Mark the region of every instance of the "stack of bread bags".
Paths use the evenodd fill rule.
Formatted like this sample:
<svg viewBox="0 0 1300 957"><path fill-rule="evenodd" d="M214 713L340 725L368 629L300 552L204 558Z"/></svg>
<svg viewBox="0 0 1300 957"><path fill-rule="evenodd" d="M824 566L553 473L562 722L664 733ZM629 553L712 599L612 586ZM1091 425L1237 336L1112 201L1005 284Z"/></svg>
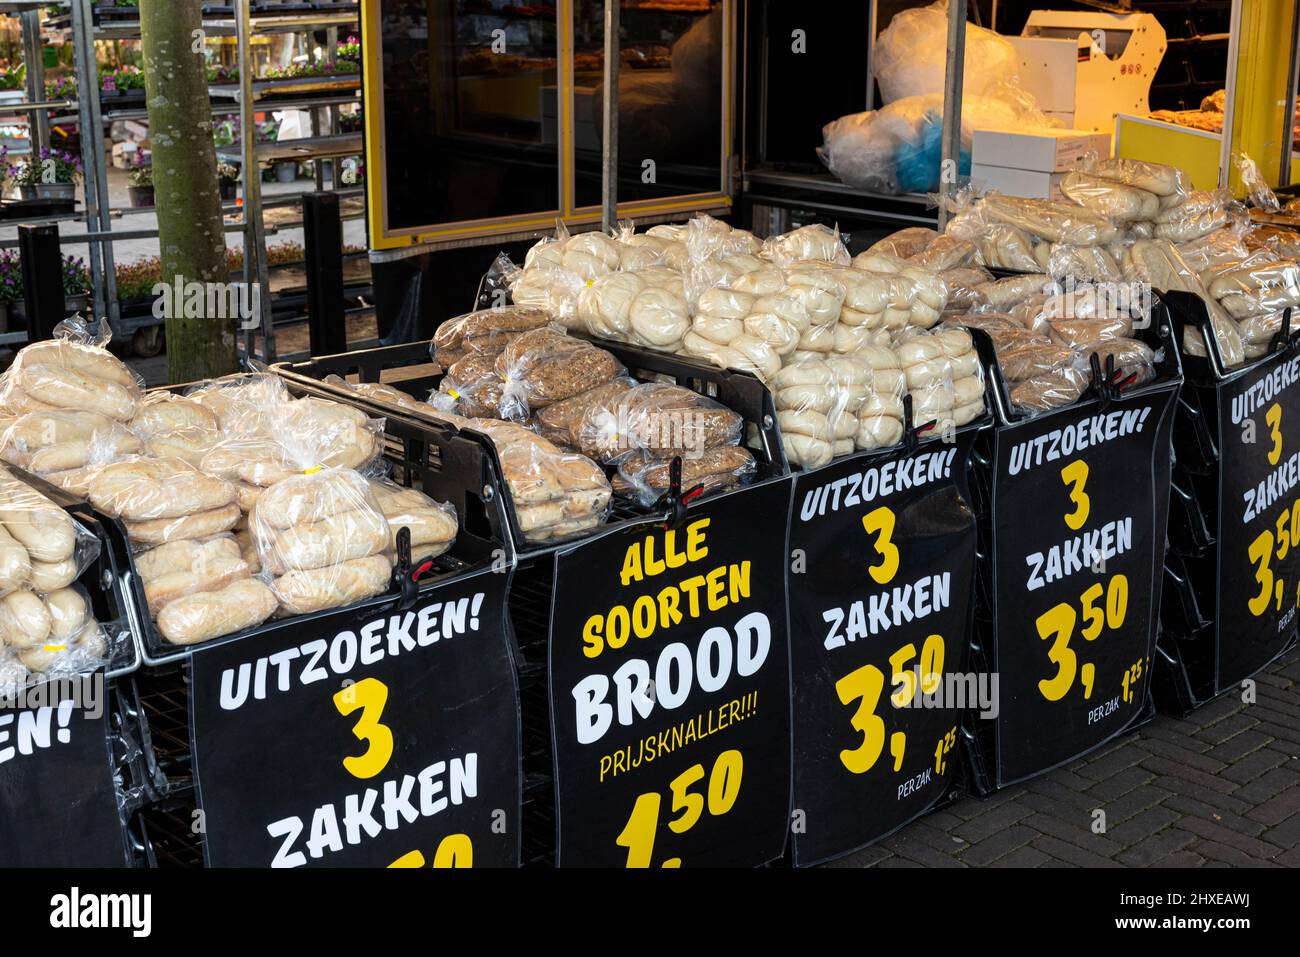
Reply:
<svg viewBox="0 0 1300 957"><path fill-rule="evenodd" d="M92 670L108 658L109 650L105 635L93 616L86 594L73 584L81 571L96 559L99 543L73 520L66 511L0 467L0 692L0 696L26 679L27 672L83 672Z"/></svg>
<svg viewBox="0 0 1300 957"><path fill-rule="evenodd" d="M164 639L176 644L191 644L259 625L276 610L276 598L263 583L253 578L253 569L241 556L239 546L229 532L240 518L236 485L206 474L181 459L135 457L98 468L90 482L90 501L102 512L122 519L134 546L142 547L134 558L151 612Z"/></svg>
<svg viewBox="0 0 1300 957"><path fill-rule="evenodd" d="M262 568L284 614L306 614L347 605L385 592L392 578L392 532L369 481L353 468L305 466L298 473L275 482L258 497L250 517L250 527Z"/></svg>
<svg viewBox="0 0 1300 957"><path fill-rule="evenodd" d="M671 462L676 456L682 459L682 489L702 485L706 493L734 487L751 477L757 469L751 454L739 445L745 427L741 416L721 404L682 386L659 383L639 384L588 408L576 431L580 451L598 463L618 466L613 490L636 497L643 505L651 506L670 488Z"/></svg>
<svg viewBox="0 0 1300 957"><path fill-rule="evenodd" d="M574 338L550 328L531 330L513 339L496 359L495 370L502 382L499 417L525 423L536 412L554 403L568 399L624 373L624 368L613 354L585 340Z"/></svg>
<svg viewBox="0 0 1300 957"><path fill-rule="evenodd" d="M103 460L140 451L139 442L124 427L135 415L143 392L132 372L106 349L87 341L64 337L35 343L23 348L0 380L0 408L8 422L11 441L5 442L4 460L33 472L73 494L85 497L87 476L97 455ZM44 415L13 428L20 418L35 413Z"/></svg>
<svg viewBox="0 0 1300 957"><path fill-rule="evenodd" d="M551 320L549 313L541 309L515 305L504 305L500 307L478 310L446 321L438 327L431 344L432 358L444 369L471 354L497 355L511 339L524 332L548 325Z"/></svg>
<svg viewBox="0 0 1300 957"><path fill-rule="evenodd" d="M396 561L398 532L405 527L409 530L412 560L417 561L436 558L452 548L458 529L458 521L454 506L448 502L437 502L418 490L401 486L388 479L370 479L370 487L380 511L388 522L390 533L389 557Z"/></svg>
<svg viewBox="0 0 1300 957"><path fill-rule="evenodd" d="M859 425L857 413L873 394L873 368L866 358L822 355L814 352L798 353L777 374L770 383L783 445L788 461L806 468L816 468L828 464L834 457L852 452Z"/></svg>
<svg viewBox="0 0 1300 957"><path fill-rule="evenodd" d="M546 438L516 423L490 419L468 419L462 424L487 436L495 445L512 501L520 531L528 542L549 543L583 534L599 526L607 516L612 490L603 470L586 456L562 451Z"/></svg>

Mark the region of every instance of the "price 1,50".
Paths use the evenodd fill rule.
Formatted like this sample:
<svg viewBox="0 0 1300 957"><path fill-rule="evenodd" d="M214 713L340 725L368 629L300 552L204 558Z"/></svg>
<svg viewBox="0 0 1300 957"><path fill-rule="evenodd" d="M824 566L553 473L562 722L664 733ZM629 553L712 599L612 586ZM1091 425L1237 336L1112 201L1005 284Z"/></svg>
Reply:
<svg viewBox="0 0 1300 957"><path fill-rule="evenodd" d="M678 775L669 786L672 799L672 811L678 815L666 823L674 834L686 833L699 821L706 807L711 816L720 817L731 811L738 797L743 773L743 759L740 750L728 750L719 754L709 775L705 795L692 789L706 777L703 765L697 764ZM649 792L638 797L625 827L615 843L627 849L626 868L647 868L651 865L662 800L661 793ZM675 857L664 861L661 866L665 868L681 867L681 858Z"/></svg>
<svg viewBox="0 0 1300 957"><path fill-rule="evenodd" d="M1056 675L1038 682L1039 691L1047 701L1059 701L1069 693L1077 675L1083 687L1085 700L1091 698L1095 676L1095 666L1091 663L1079 664L1075 650L1069 646L1081 617L1083 623L1079 632L1086 641L1095 641L1106 629L1117 630L1125 623L1129 594L1129 584L1126 575L1116 573L1105 586L1097 581L1081 595L1078 609L1071 603L1058 604L1038 617L1035 625L1042 640L1053 639L1047 656L1057 667Z"/></svg>

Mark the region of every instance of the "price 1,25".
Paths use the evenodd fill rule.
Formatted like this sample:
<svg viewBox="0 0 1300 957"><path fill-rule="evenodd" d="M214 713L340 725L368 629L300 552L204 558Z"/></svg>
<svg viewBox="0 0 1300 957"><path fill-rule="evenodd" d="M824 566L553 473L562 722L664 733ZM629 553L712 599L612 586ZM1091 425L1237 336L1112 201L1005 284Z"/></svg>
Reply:
<svg viewBox="0 0 1300 957"><path fill-rule="evenodd" d="M720 817L731 811L738 797L743 773L743 759L740 750L727 750L719 754L708 777L705 794L692 789L706 777L703 764L696 764L680 774L670 783L669 789L672 799L672 811L678 815L667 822L668 829L677 834L683 834L695 826L706 808L711 816ZM627 849L626 868L648 868L651 864L663 795L657 792L647 792L638 797L625 827L615 843ZM682 862L679 856L664 861L660 866L666 868L679 868Z"/></svg>
<svg viewBox="0 0 1300 957"><path fill-rule="evenodd" d="M1300 546L1300 499L1296 499L1289 509L1283 508L1277 517L1272 530L1266 528L1254 540L1249 547L1248 554L1251 563L1255 565L1255 578L1260 587L1260 591L1247 602L1251 615L1261 616L1272 603L1277 611L1281 611L1286 582L1280 577L1276 576L1271 566L1272 560L1283 561L1292 550Z"/></svg>
<svg viewBox="0 0 1300 957"><path fill-rule="evenodd" d="M1070 692L1077 675L1083 687L1085 700L1091 698L1095 677L1095 664L1089 663L1079 664L1075 650L1069 645L1081 618L1083 623L1079 632L1087 642L1095 641L1105 629L1116 630L1124 625L1129 597L1129 583L1125 574L1114 574L1105 586L1100 582L1093 583L1081 596L1078 609L1071 603L1063 602L1043 613L1036 620L1037 632L1042 640L1052 639L1047 658L1057 666L1056 675L1038 682L1039 691L1047 701L1060 701Z"/></svg>

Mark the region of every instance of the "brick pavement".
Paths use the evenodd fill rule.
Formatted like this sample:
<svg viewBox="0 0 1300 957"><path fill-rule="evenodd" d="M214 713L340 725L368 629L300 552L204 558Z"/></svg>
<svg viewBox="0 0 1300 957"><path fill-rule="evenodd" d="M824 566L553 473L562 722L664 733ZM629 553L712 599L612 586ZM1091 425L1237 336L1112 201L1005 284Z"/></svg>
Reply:
<svg viewBox="0 0 1300 957"><path fill-rule="evenodd" d="M1247 706L1236 693L1221 696L1183 719L1161 715L1145 726L1063 768L980 799L966 797L915 822L888 839L831 864L840 867L992 866L997 867L1147 867L1300 866L1300 652L1295 651L1256 677L1256 702ZM1104 833L1093 833L1094 813L1104 810Z"/></svg>

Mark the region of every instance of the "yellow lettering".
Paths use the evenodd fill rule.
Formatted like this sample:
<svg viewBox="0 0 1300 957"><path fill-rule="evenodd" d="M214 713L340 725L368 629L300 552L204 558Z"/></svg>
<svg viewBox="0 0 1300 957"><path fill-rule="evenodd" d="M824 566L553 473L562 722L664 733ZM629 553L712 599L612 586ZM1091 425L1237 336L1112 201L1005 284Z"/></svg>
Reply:
<svg viewBox="0 0 1300 957"><path fill-rule="evenodd" d="M593 615L586 622L583 629L584 655L589 658L594 658L599 656L603 649L603 640L600 633L603 620L602 615Z"/></svg>

